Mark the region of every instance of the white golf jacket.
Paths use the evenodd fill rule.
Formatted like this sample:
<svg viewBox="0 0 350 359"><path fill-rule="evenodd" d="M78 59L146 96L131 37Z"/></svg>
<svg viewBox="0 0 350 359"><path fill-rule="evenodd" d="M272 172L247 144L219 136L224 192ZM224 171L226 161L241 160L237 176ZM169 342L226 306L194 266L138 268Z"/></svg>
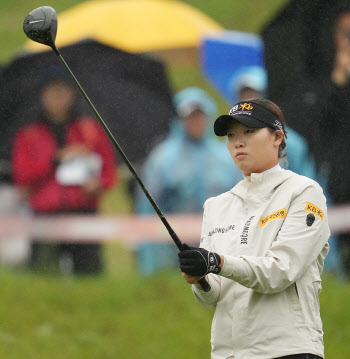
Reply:
<svg viewBox="0 0 350 359"><path fill-rule="evenodd" d="M192 286L197 301L205 306L216 308L212 324L212 359L268 359L295 354L308 353L324 357L323 333L320 315L319 296L321 289L321 276L324 260L329 250L328 239L330 234L326 209L326 201L321 188L315 181L286 170L271 173L253 174L237 184L232 190L206 201L204 208L201 247L224 256L224 264L219 276L211 273L208 277L212 289L207 293Z"/></svg>

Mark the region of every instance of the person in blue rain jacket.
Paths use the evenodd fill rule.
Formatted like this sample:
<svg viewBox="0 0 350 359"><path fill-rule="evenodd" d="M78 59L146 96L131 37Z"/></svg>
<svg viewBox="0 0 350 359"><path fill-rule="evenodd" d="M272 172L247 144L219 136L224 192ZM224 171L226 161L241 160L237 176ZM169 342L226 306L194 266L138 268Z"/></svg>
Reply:
<svg viewBox="0 0 350 359"><path fill-rule="evenodd" d="M181 91L174 96L174 102L178 115L173 121L169 135L163 142L156 146L145 161L141 175L142 180L163 213L203 213L203 203L209 198L230 189L242 179L242 175L232 164L232 160L227 152L226 143L219 140L210 133L217 110L217 106L214 100L203 90L195 87L190 87ZM162 268L171 267L177 268L177 247L166 237L162 243L156 243L144 242L138 246L137 251L138 266L141 273L150 274ZM138 190L135 203L136 214L156 214L143 192Z"/></svg>

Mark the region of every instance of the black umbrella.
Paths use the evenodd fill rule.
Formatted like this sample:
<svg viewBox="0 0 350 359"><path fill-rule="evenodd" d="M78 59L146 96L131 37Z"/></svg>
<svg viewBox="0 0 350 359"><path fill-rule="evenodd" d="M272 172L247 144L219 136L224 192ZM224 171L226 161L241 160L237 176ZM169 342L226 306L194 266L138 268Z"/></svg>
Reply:
<svg viewBox="0 0 350 359"><path fill-rule="evenodd" d="M317 112L317 104L323 100L322 90L319 86L319 82L329 77L333 66L335 50L333 38L334 34L333 30L335 20L342 11L350 8L350 0L326 0L310 1L292 0L262 29L262 37L264 42L266 66L268 74L269 86L269 97L281 106L290 122L290 126L303 133L310 131L309 123L305 122L305 118L310 118L310 114Z"/></svg>
<svg viewBox="0 0 350 359"><path fill-rule="evenodd" d="M326 0L310 1L292 0L280 12L262 31L262 36L264 43L269 85L269 97L281 107L289 125L305 137L308 141L315 156L318 168L329 173L328 191L336 203L350 202L350 187L348 177L350 173L350 163L348 159L350 148L350 83L343 87L333 82L331 75L334 68L336 51L335 40L335 24L340 14L350 12L350 0Z"/></svg>
<svg viewBox="0 0 350 359"><path fill-rule="evenodd" d="M102 44L92 40L87 40L60 49L61 53L111 131L130 160L135 164L141 163L149 153L152 147L165 136L168 131L170 121L175 112L172 102L172 96L164 66L159 62L143 56L128 53ZM0 88L0 114L1 118L0 137L0 160L9 161L14 136L19 127L37 119L40 114L39 102L37 91L44 80L45 74L55 66L60 70L63 66L51 50L43 53L29 54L16 58L3 70ZM92 114L79 92L81 106L79 106L81 114Z"/></svg>

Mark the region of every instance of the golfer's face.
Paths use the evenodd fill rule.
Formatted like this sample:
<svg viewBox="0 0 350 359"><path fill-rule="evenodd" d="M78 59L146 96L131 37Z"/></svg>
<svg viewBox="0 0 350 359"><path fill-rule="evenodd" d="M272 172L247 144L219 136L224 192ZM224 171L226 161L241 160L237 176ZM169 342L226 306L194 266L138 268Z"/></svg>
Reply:
<svg viewBox="0 0 350 359"><path fill-rule="evenodd" d="M249 176L252 173L260 173L273 167L278 164L278 149L281 142L282 142L283 136L281 131L276 131L273 133L267 128L248 128L237 122L230 127L227 136L227 147L237 167L242 171L245 176Z"/></svg>

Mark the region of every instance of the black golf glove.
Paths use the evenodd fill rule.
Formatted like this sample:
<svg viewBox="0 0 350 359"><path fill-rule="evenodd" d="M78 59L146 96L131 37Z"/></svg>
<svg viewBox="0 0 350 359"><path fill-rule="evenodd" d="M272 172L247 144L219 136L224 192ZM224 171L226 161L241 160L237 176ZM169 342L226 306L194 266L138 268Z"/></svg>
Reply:
<svg viewBox="0 0 350 359"><path fill-rule="evenodd" d="M202 248L194 247L188 245L184 243L183 248L184 250L179 252L178 254L180 266L181 271L191 276L203 276L209 273L213 273L218 274L221 270L220 266L221 260L220 256L216 253L208 251Z"/></svg>

